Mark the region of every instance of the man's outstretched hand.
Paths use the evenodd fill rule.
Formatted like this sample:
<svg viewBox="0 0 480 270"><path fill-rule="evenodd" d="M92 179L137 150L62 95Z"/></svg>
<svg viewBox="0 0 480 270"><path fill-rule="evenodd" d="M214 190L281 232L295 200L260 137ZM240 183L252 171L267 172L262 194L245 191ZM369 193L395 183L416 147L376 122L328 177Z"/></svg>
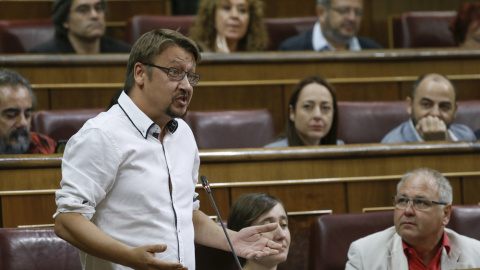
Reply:
<svg viewBox="0 0 480 270"><path fill-rule="evenodd" d="M238 256L248 259L259 258L267 256L272 255L278 254L280 249L282 248L282 245L275 242L263 236L263 233L271 232L276 230L281 229L277 223L270 223L268 224L248 227L244 228L237 233L232 237L232 244Z"/></svg>

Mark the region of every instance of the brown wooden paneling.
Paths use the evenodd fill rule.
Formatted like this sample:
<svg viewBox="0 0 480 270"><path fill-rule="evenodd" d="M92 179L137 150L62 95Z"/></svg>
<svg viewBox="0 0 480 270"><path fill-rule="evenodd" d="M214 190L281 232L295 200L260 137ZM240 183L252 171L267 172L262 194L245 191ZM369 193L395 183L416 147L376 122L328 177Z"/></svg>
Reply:
<svg viewBox="0 0 480 270"><path fill-rule="evenodd" d="M389 47L388 38L388 20L389 16L411 11L439 11L456 10L461 3L468 1L469 0L435 0L429 1L407 0L397 1L399 0L364 0L366 10L366 14L363 20L362 26L360 34L371 38L375 40L385 48Z"/></svg>
<svg viewBox="0 0 480 270"><path fill-rule="evenodd" d="M1 196L2 217L3 227L15 227L25 225L29 225L50 224L54 223L54 219L52 217L56 210L55 198L55 194L41 194L37 195L29 195L7 196Z"/></svg>
<svg viewBox="0 0 480 270"><path fill-rule="evenodd" d="M399 88L399 83L395 82L372 82L368 83L333 83L337 93L337 100L342 101L394 101L398 100L401 95L401 92Z"/></svg>
<svg viewBox="0 0 480 270"><path fill-rule="evenodd" d="M331 210L335 213L345 213L346 211L344 187L343 183L327 183L323 184L309 184L289 186L279 185L258 186L242 187L231 187L232 202L242 194L247 193L256 193L265 192L280 198L289 212L321 210Z"/></svg>
<svg viewBox="0 0 480 270"><path fill-rule="evenodd" d="M462 190L463 192L462 197L463 199L462 204L469 205L473 205L480 204L480 177L476 176L474 177L463 177L462 180Z"/></svg>
<svg viewBox="0 0 480 270"><path fill-rule="evenodd" d="M264 4L264 16L267 18L297 17L317 16L316 15L315 7L317 2L310 0L284 1L273 0L263 0Z"/></svg>
<svg viewBox="0 0 480 270"><path fill-rule="evenodd" d="M111 99L118 89L114 88L100 88L96 89L88 88L77 88L73 89L51 89L50 92L50 109L64 109L87 108L103 108L107 109Z"/></svg>
<svg viewBox="0 0 480 270"><path fill-rule="evenodd" d="M228 188L212 188L212 196L214 200L218 210L223 220L228 220L228 214L230 210L231 203L230 192ZM200 210L206 214L210 216L217 216L216 212L210 199L203 187L198 187L195 191L199 194L198 198L200 201Z"/></svg>
<svg viewBox="0 0 480 270"><path fill-rule="evenodd" d="M53 5L53 1L0 1L0 16L1 20L24 20L45 19L49 19Z"/></svg>
<svg viewBox="0 0 480 270"><path fill-rule="evenodd" d="M285 154L280 160L268 158L264 159L256 159L254 155L262 153L262 150L255 149L255 152L247 152L251 149L244 149L249 158L244 160L235 160L235 162L228 162L232 155L226 156L223 162L219 160L210 162L204 158L199 173L213 176L223 182L237 182L288 179L300 179L334 177L367 176L390 174L401 174L414 168L425 166L445 172L468 171L475 171L479 168L476 159L477 154L470 154L466 153L459 155L454 153L432 154L423 155L418 153L413 155L392 155L368 156L355 151L363 148L356 145L351 145L347 148L350 153L348 158L331 155L327 157L317 156L315 158L291 159ZM339 146L323 146L321 150L336 152L346 148ZM385 145L378 145L379 150ZM374 149L367 146L365 149ZM309 150L315 151L316 147ZM216 152L212 151L212 155Z"/></svg>
<svg viewBox="0 0 480 270"><path fill-rule="evenodd" d="M212 193L223 219L227 218L231 203L241 194L248 192L268 192L280 198L284 203L288 211L331 210L335 213L359 212L365 207L390 206L390 196L395 193L395 185L404 173L417 167L428 167L439 170L451 181L454 191L454 204L471 204L479 201L480 173L478 169L479 142L465 142L463 143L403 144L383 145L379 144L318 147L299 147L280 149L235 149L210 151L200 150L201 167L199 172L208 176L212 189ZM43 224L51 218L52 209L46 207L47 211L19 212L20 217L10 217L14 204L12 200L20 200L24 197L26 207L37 200L41 208L53 200L47 196L34 197L38 195L53 195L54 190L58 189L61 178L61 155L13 155L0 157L0 196L2 200L2 213L4 224L14 225ZM209 215L215 215L209 199L199 184L196 190L200 194L201 208ZM21 215L34 215L27 218Z"/></svg>

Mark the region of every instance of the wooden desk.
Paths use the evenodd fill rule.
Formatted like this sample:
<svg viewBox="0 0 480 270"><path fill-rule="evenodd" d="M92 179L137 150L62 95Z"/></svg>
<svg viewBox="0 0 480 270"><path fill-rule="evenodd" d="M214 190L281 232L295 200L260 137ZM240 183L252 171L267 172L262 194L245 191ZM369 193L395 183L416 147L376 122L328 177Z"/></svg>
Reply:
<svg viewBox="0 0 480 270"><path fill-rule="evenodd" d="M202 54L203 59L196 70L201 76L201 82L196 86L190 110L226 110L266 108L272 113L277 132L282 131L285 121L288 101L294 85L303 77L313 74L319 74L327 78L336 88L338 100L347 101L403 100L409 93L413 82L421 74L436 72L447 75L457 84L459 100L480 99L480 50L467 51L442 49L437 51L421 50L388 50L333 53L329 52L321 53L310 52L272 53ZM97 55L0 55L0 67L17 70L30 80L38 97L38 109L98 108L108 106L110 98L118 89L122 89L125 77L128 55L124 54Z"/></svg>
<svg viewBox="0 0 480 270"><path fill-rule="evenodd" d="M454 204L477 204L480 200L480 168L477 161L480 156L480 142L464 142L462 143L408 144L389 145L375 144L321 147L301 147L278 149L235 149L200 152L201 160L200 174L206 175L210 181L213 196L223 217L227 218L230 205L240 194L247 192L268 192L282 199L289 211L331 210L335 213L358 212L367 207L391 206L390 195L394 195L396 185L402 174L412 169L420 167L428 167L439 170L447 176L451 182L454 190ZM1 156L0 161L0 192L3 226L10 227L21 225L53 223L51 216L56 208L54 201L54 191L59 188L61 159L61 155L24 155L22 156ZM215 213L202 187L198 184L197 191L200 195L203 210L211 216Z"/></svg>
<svg viewBox="0 0 480 270"><path fill-rule="evenodd" d="M322 147L306 147L275 149L233 149L218 151L200 151L201 162L200 173L208 176L212 190L212 194L223 219L227 219L230 206L239 195L248 192L267 192L281 199L289 212L297 212L289 217L289 226L293 240L290 253L291 258L280 269L306 269L308 260L309 230L311 222L326 211L315 212L315 210L332 210L332 213L361 212L363 208L391 206L391 195L396 194L396 186L402 174L414 168L429 167L439 170L449 179L453 187L454 204L477 204L480 200L480 169L478 162L480 155L480 142L451 143L395 145L383 145L377 144ZM54 191L59 188L61 159L60 155L26 155L22 156L0 156L0 196L2 227L15 227L19 225L50 224L54 222L51 216L56 210ZM209 215L216 215L210 202L201 185L197 185L202 210Z"/></svg>

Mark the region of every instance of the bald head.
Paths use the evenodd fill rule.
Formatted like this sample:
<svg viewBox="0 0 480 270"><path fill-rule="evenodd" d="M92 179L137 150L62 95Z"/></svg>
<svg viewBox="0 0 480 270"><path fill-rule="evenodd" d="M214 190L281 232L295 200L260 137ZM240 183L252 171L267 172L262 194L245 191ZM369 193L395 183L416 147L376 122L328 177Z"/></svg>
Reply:
<svg viewBox="0 0 480 270"><path fill-rule="evenodd" d="M454 102L456 102L456 98L457 92L456 88L452 81L440 74L434 73L429 73L431 74L426 74L421 76L414 82L410 96L413 101L418 88L422 85L422 87L432 82L438 85L442 85L445 87L450 88L449 91L452 91L454 96Z"/></svg>

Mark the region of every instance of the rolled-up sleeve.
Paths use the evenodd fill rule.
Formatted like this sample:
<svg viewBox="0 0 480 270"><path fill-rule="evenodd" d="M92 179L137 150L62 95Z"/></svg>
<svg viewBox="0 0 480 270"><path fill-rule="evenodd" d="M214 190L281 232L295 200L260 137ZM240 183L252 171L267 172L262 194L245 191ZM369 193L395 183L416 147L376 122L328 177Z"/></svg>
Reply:
<svg viewBox="0 0 480 270"><path fill-rule="evenodd" d="M81 214L85 217L90 220L95 212L95 207L104 199L106 195L113 186L121 158L120 152L114 140L107 134L97 129L87 129L82 130L70 139L65 150L62 162L62 179L60 183L61 189L56 192L56 198L57 210L53 217L55 218L59 213L68 212L76 212Z"/></svg>

